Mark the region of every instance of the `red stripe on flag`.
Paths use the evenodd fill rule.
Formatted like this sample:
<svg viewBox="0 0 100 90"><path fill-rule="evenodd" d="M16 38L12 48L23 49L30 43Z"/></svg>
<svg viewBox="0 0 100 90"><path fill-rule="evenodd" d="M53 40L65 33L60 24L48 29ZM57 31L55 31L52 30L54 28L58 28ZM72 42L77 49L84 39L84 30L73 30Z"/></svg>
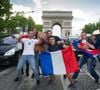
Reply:
<svg viewBox="0 0 100 90"><path fill-rule="evenodd" d="M66 70L67 73L71 73L76 72L79 70L78 65L78 63L74 53L71 46L70 46L67 48L62 50L63 59L65 64Z"/></svg>
<svg viewBox="0 0 100 90"><path fill-rule="evenodd" d="M20 35L21 39L25 38L29 38L29 36L27 35L21 35L21 37Z"/></svg>
<svg viewBox="0 0 100 90"><path fill-rule="evenodd" d="M92 50L88 51L87 49L88 53L95 55L98 54L100 54L100 50L96 49L94 50Z"/></svg>

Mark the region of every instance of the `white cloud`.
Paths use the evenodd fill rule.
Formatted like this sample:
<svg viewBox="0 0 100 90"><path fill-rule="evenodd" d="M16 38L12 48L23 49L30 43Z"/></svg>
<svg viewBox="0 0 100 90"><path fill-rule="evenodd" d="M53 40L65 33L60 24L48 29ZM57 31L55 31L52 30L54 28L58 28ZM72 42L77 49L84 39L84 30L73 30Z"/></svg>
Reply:
<svg viewBox="0 0 100 90"><path fill-rule="evenodd" d="M25 6L21 5L13 4L12 11L15 12L13 11L19 12L23 12L21 11L26 12L24 15L26 15L24 16L28 18L29 16L33 16L32 17L37 24L42 24L42 19L41 18L42 14L42 10L41 12L39 8L40 8L40 6L38 7L34 10L30 7ZM31 11L34 11L32 14ZM30 12L30 13L26 13L28 12Z"/></svg>
<svg viewBox="0 0 100 90"><path fill-rule="evenodd" d="M42 0L33 0L33 2L34 2L36 6L34 10L35 11L33 17L32 15L33 19L37 22L36 23L42 24L42 17L41 19L42 13Z"/></svg>
<svg viewBox="0 0 100 90"><path fill-rule="evenodd" d="M41 11L42 7L42 1L40 0L33 0L33 1L35 4L36 5L35 10L37 11Z"/></svg>
<svg viewBox="0 0 100 90"><path fill-rule="evenodd" d="M72 35L77 35L78 34L79 35L81 31L81 30L84 26L85 24L97 22L99 17L97 15L93 15L90 13L85 12L80 9L75 9L71 11L73 11L73 15L74 19L73 17L72 28Z"/></svg>
<svg viewBox="0 0 100 90"><path fill-rule="evenodd" d="M92 17L88 14L79 9L74 9L73 11L73 15L75 18L79 18L84 19Z"/></svg>
<svg viewBox="0 0 100 90"><path fill-rule="evenodd" d="M44 5L49 4L45 1L42 1L42 5Z"/></svg>
<svg viewBox="0 0 100 90"><path fill-rule="evenodd" d="M13 7L12 11L23 12L21 11L27 12L33 10L29 7L28 7L21 5L13 4L13 5L12 9Z"/></svg>

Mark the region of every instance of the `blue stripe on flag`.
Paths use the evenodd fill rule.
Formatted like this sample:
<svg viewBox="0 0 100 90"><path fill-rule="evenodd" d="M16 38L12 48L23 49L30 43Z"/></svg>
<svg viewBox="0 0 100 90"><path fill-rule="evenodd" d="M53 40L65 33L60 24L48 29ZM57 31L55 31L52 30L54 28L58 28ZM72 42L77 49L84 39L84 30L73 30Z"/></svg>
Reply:
<svg viewBox="0 0 100 90"><path fill-rule="evenodd" d="M53 73L53 69L52 60L51 56L49 52L41 52L39 56L40 60L40 64L42 72L42 73L44 76L48 75L52 75Z"/></svg>
<svg viewBox="0 0 100 90"><path fill-rule="evenodd" d="M84 50L80 49L84 54L85 55L90 58L94 57L92 56L94 55Z"/></svg>

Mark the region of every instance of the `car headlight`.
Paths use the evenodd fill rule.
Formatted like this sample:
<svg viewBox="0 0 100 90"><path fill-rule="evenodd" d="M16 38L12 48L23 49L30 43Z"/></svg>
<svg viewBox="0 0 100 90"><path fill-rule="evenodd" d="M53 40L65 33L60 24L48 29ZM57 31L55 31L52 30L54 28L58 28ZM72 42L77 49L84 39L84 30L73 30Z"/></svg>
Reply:
<svg viewBox="0 0 100 90"><path fill-rule="evenodd" d="M15 48L14 48L10 50L5 53L4 56L10 56L15 54Z"/></svg>

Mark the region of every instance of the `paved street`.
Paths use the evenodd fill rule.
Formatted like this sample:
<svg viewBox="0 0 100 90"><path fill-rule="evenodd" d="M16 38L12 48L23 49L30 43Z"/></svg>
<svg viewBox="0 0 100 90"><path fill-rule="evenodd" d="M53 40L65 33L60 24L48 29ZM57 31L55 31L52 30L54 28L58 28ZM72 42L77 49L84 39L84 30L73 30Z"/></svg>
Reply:
<svg viewBox="0 0 100 90"><path fill-rule="evenodd" d="M40 85L36 85L35 83L36 83L35 79L31 79L30 77L25 77L23 81L19 82L15 82L13 81L17 75L16 72L16 67L12 67L12 68L7 69L1 72L0 73L0 90L100 90L100 84L98 84L94 83L94 80L83 70L80 74L75 84L75 87L69 88L68 87L69 83L70 84L68 80L69 79L63 80L62 76L56 76L56 80L54 82L50 83L48 83L48 78L46 77L42 77L41 75L41 80L39 81L41 81ZM30 74L31 76L31 72L30 70Z"/></svg>
<svg viewBox="0 0 100 90"><path fill-rule="evenodd" d="M63 90L63 88L61 84L62 84L61 81L60 77L58 76L57 75L56 81L52 83L48 83L48 79L45 77L46 78L41 78L41 84L40 85L36 85L35 82L36 84L35 79L31 79L30 77L25 78L24 81L20 82L15 82L13 81L16 76L16 70L14 66L13 68L11 68L7 70L0 73L0 90L52 90L50 89L55 90Z"/></svg>

